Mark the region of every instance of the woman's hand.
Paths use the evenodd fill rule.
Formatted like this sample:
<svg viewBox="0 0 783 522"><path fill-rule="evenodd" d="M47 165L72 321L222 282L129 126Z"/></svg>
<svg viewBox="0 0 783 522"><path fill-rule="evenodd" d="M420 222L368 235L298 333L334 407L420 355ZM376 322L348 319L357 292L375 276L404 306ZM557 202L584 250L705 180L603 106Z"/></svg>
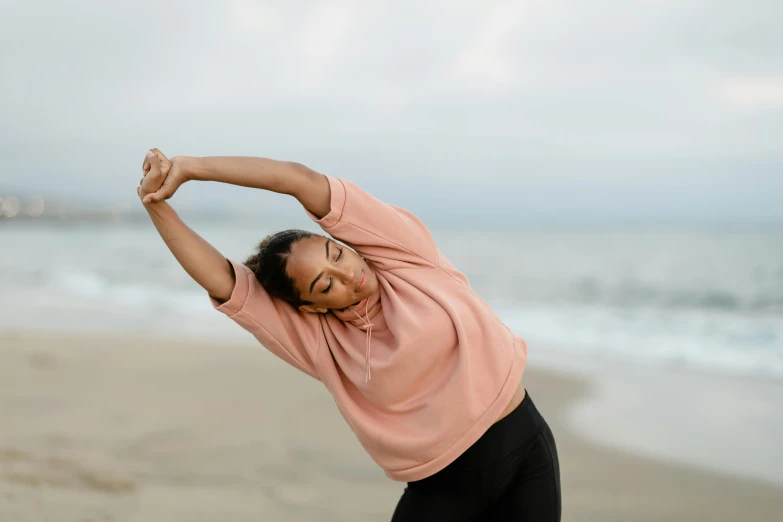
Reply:
<svg viewBox="0 0 783 522"><path fill-rule="evenodd" d="M188 158L184 156L175 156L170 160L156 148L152 148L147 154L143 163L143 177L136 191L144 204L160 202L171 197L182 184L190 179L187 168Z"/></svg>

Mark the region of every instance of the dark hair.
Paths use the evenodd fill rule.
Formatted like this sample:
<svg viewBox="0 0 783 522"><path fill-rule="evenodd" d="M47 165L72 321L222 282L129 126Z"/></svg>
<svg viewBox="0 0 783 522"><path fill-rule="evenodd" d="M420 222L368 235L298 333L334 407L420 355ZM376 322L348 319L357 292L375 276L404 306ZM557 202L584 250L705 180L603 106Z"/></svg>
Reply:
<svg viewBox="0 0 783 522"><path fill-rule="evenodd" d="M290 229L268 235L258 246L257 251L243 263L254 272L255 276L269 295L284 300L297 308L301 305L311 303L300 298L300 292L296 289L294 279L287 275L287 262L291 252L291 248L297 241L317 235L307 231L296 229Z"/></svg>

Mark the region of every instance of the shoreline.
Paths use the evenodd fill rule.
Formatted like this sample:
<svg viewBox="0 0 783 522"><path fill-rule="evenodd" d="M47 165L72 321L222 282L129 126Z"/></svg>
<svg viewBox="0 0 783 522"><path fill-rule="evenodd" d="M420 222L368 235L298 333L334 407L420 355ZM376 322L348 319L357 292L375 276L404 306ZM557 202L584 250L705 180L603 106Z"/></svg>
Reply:
<svg viewBox="0 0 783 522"><path fill-rule="evenodd" d="M661 364L645 365L619 357L576 354L547 347L531 357L539 367L577 378L587 379L591 384L591 392L575 400L569 408L565 424L575 433L594 444L665 462L764 482L776 487L783 487L783 456L779 442L783 437L783 379L767 376L753 376L714 372L705 369Z"/></svg>
<svg viewBox="0 0 783 522"><path fill-rule="evenodd" d="M95 517L111 520L163 521L184 517L232 516L232 520L257 520L259 516L272 520L388 520L405 484L389 480L359 445L321 383L293 369L250 340L231 342L175 340L162 336L0 331L0 420L0 518L12 520ZM564 520L770 520L783 510L783 487L761 481L637 455L606 439L592 440L584 432L582 413L592 414L610 372L590 378L535 362L526 369L524 385L554 431L560 457Z"/></svg>

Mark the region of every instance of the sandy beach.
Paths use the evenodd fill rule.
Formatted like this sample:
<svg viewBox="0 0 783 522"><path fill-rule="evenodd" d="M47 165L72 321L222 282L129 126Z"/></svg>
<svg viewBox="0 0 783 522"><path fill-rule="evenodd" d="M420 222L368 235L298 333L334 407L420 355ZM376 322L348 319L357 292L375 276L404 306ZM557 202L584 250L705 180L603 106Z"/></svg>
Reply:
<svg viewBox="0 0 783 522"><path fill-rule="evenodd" d="M0 518L3 522L82 521L280 521L388 521L405 484L390 481L362 449L340 415L332 399L320 383L292 369L252 342L227 344L112 335L0 333ZM783 486L645 458L586 441L566 426L566 411L575 401L591 393L592 382L530 364L525 375L526 388L554 430L561 459L564 521L776 521L783 512Z"/></svg>

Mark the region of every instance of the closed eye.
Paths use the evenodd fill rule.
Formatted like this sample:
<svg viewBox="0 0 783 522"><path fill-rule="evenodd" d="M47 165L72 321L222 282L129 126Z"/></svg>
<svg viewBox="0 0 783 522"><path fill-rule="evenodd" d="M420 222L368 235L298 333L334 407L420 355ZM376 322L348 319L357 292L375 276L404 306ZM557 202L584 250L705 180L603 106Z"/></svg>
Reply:
<svg viewBox="0 0 783 522"><path fill-rule="evenodd" d="M335 262L339 261L343 255L344 248L342 247L337 247L339 252L337 258L336 256ZM332 278L330 276L330 281L328 286L321 293L325 294L329 292L332 286L332 282L333 282ZM328 251L328 242L327 244L327 253Z"/></svg>

